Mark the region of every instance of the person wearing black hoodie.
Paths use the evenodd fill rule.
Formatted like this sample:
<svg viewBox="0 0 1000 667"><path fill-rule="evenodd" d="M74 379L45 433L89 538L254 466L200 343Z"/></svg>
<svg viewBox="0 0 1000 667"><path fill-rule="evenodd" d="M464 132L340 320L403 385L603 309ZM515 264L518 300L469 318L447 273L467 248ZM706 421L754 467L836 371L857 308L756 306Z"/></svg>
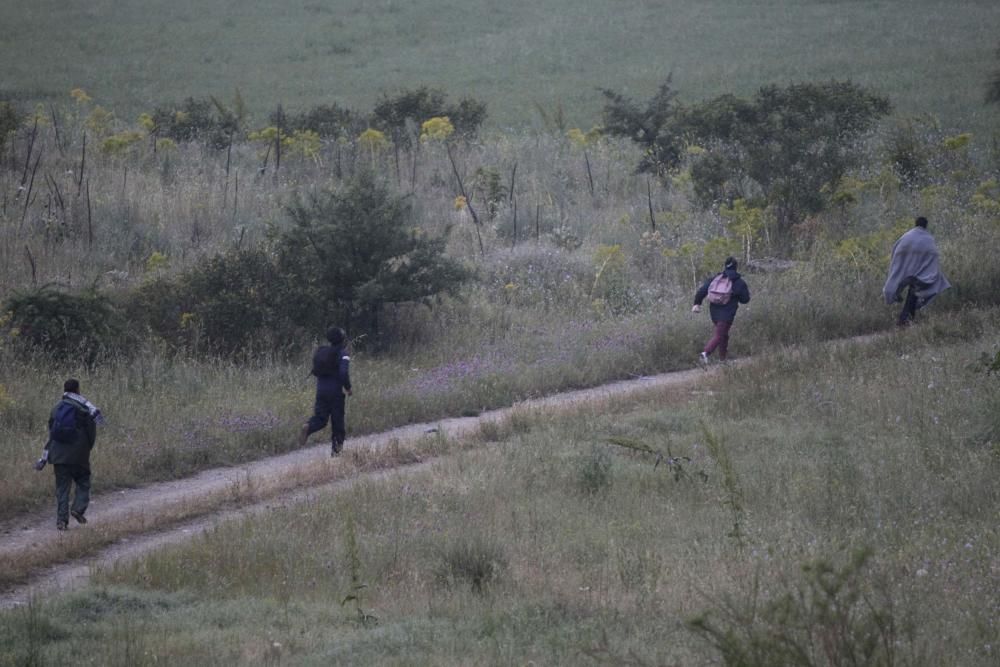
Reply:
<svg viewBox="0 0 1000 667"><path fill-rule="evenodd" d="M353 394L349 371L350 358L345 350L346 334L342 328L332 327L327 332L327 339L331 345L318 347L313 356L311 374L316 377L316 391L314 409L314 414L302 427L299 437L299 445L304 447L310 434L322 430L329 420L331 424L332 437L331 456L337 456L341 452L346 436L345 411L346 396Z"/></svg>
<svg viewBox="0 0 1000 667"><path fill-rule="evenodd" d="M718 348L720 360L725 361L728 354L729 331L734 321L739 305L748 303L750 299L749 287L737 271L738 264L735 258L729 256L725 261L723 271L707 279L695 294L692 312L700 312L702 303L708 296L710 304L710 314L714 327L713 335L705 345L699 359L701 363L707 364L711 354ZM719 291L719 286L725 287L728 278L728 290Z"/></svg>

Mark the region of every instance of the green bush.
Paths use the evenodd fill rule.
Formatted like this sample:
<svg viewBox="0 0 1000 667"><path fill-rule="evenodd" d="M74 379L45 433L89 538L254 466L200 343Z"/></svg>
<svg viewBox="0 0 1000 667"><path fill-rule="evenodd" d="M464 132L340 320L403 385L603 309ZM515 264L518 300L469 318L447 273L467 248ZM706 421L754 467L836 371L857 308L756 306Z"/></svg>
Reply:
<svg viewBox="0 0 1000 667"><path fill-rule="evenodd" d="M899 655L899 629L891 604L876 598L861 575L870 553L863 550L854 554L846 565L839 569L827 561L819 560L804 566L802 580L790 584L789 590L763 600L757 580L746 600L722 600L715 609L688 621L688 628L712 645L721 654L722 664L733 667L768 667L776 665L799 665L803 667L827 667L854 666L885 667L906 664Z"/></svg>
<svg viewBox="0 0 1000 667"><path fill-rule="evenodd" d="M475 593L482 594L488 592L489 588L499 582L507 567L507 559L500 541L478 534L474 536L463 536L455 540L442 550L439 555L439 562L435 570L435 576L440 585L451 588L457 584L467 584Z"/></svg>
<svg viewBox="0 0 1000 667"><path fill-rule="evenodd" d="M386 96L375 105L372 114L372 126L391 136L394 142L403 147L409 147L413 138L407 130L407 123L415 124L417 130L423 122L435 117L448 117L458 136L468 138L475 136L487 115L486 105L472 98L464 98L457 104L448 104L444 91L423 87L412 90L405 90L394 97Z"/></svg>
<svg viewBox="0 0 1000 667"><path fill-rule="evenodd" d="M303 317L308 310L294 288L277 269L271 256L262 246L217 255L176 278L164 278L145 284L129 297L127 309L132 320L144 323L147 330L178 349L229 355L252 348L273 349L296 339L297 327L305 325L320 331L326 324L322 318Z"/></svg>
<svg viewBox="0 0 1000 667"><path fill-rule="evenodd" d="M334 103L329 105L318 105L302 113L287 118L289 128L293 130L310 130L325 138L354 137L358 136L365 128L366 123L362 115Z"/></svg>
<svg viewBox="0 0 1000 667"><path fill-rule="evenodd" d="M59 291L48 286L35 290L14 293L4 304L3 324L9 339L20 341L43 350L53 356L72 356L74 361L79 357L90 363L105 355L125 352L130 348L133 338L127 329L125 317L119 308L106 296L92 289L73 293Z"/></svg>
<svg viewBox="0 0 1000 667"><path fill-rule="evenodd" d="M206 100L189 97L179 105L157 107L152 116L154 127L153 131L159 138L168 138L178 142L203 141L218 149L229 147L232 137L240 131L243 118L242 101L237 93L235 111L229 110L214 98Z"/></svg>

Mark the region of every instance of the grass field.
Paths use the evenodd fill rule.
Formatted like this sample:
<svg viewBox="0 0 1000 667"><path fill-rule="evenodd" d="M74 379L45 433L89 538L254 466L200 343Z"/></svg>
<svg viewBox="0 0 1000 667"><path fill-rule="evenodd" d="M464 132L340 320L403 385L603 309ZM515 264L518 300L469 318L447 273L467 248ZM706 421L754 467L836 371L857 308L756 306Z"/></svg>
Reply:
<svg viewBox="0 0 1000 667"><path fill-rule="evenodd" d="M716 665L720 654L690 624L703 614L758 659L723 664L776 665L783 646L803 649L799 664L983 666L996 664L998 627L998 432L997 376L985 374L979 356L998 348L996 309L932 319L925 325L868 345L813 349L726 372L718 381L694 391L617 405L603 414L521 421L484 437L424 474L359 485L349 492L226 526L133 564L102 572L90 589L0 616L0 654L46 662L84 653L106 664L371 664L376 665L569 664ZM654 466L654 456L607 444L614 435L684 458ZM850 566L859 549L871 553L862 567ZM787 604L795 622L781 621Z"/></svg>
<svg viewBox="0 0 1000 667"><path fill-rule="evenodd" d="M255 1L213 0L97 0L83 4L41 0L2 9L0 93L30 100L65 100L69 90L80 86L125 119L189 96L228 99L238 87L260 123L279 102L294 111L333 101L364 111L382 94L423 85L439 87L456 96L471 96L487 102L494 126L524 126L538 122L535 104L553 112L561 104L570 123L585 127L597 122L602 100L597 88L613 88L638 98L647 98L671 71L683 99L694 101L729 92L746 95L762 84L850 78L889 96L900 114L934 113L949 127L983 132L996 125L982 102L1000 31L1000 5L990 0L971 0L945 5L936 0L866 2L699 0L599 0L583 3L558 0L546 2L469 0L465 2L326 0Z"/></svg>

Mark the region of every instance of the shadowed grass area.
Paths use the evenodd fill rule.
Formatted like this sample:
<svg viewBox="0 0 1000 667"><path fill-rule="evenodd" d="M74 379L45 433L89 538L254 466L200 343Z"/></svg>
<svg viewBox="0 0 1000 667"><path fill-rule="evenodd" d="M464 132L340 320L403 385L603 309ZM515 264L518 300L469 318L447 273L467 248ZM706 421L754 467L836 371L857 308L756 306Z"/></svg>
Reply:
<svg viewBox="0 0 1000 667"><path fill-rule="evenodd" d="M220 528L191 542L100 574L98 587L3 616L1 643L21 656L30 649L47 659L82 650L109 658L138 646L147 658L208 664L214 661L387 664L455 664L517 662L580 664L633 660L638 664L705 664L716 650L684 624L695 616L733 624L738 635L778 642L850 627L806 608L795 623L766 627L786 598L809 590L812 572L843 588L822 594L848 605L854 600L892 625L891 665L988 665L994 662L997 526L997 377L986 373L980 356L997 350L997 311L931 318L925 325L861 346L806 347L765 364L731 368L714 384L666 406L662 398L631 402L599 414L516 422L497 442L442 461L424 475L359 485L348 492ZM606 443L613 436L639 441L676 459L656 466L654 456ZM832 644L814 646L808 665L831 665ZM848 635L839 646L859 650L862 635ZM878 650L867 664L890 664ZM867 563L852 553L870 548ZM97 609L80 623L80 609Z"/></svg>

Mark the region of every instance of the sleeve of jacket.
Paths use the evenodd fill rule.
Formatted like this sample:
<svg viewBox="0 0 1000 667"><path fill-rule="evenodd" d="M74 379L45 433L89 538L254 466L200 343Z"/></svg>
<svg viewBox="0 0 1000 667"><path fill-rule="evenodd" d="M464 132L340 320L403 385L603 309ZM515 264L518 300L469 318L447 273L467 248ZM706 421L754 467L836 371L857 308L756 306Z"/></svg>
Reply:
<svg viewBox="0 0 1000 667"><path fill-rule="evenodd" d="M746 282L741 278L738 282L738 289L736 294L736 298L739 303L744 304L748 303L750 300L750 291Z"/></svg>
<svg viewBox="0 0 1000 667"><path fill-rule="evenodd" d="M95 419L88 413L87 413L84 419L84 430L86 437L88 448L92 449L96 443L96 431L97 431Z"/></svg>
<svg viewBox="0 0 1000 667"><path fill-rule="evenodd" d="M352 389L349 370L350 358L346 351L341 351L340 357L339 370L341 384L344 389L351 391Z"/></svg>
<svg viewBox="0 0 1000 667"><path fill-rule="evenodd" d="M704 282L700 288L696 292L694 299L694 305L701 305L703 301L707 296L709 287L714 276L712 276Z"/></svg>
<svg viewBox="0 0 1000 667"><path fill-rule="evenodd" d="M43 449L48 452L51 444L51 439L50 435L53 422L54 418L54 407L47 422L46 438L46 442Z"/></svg>

